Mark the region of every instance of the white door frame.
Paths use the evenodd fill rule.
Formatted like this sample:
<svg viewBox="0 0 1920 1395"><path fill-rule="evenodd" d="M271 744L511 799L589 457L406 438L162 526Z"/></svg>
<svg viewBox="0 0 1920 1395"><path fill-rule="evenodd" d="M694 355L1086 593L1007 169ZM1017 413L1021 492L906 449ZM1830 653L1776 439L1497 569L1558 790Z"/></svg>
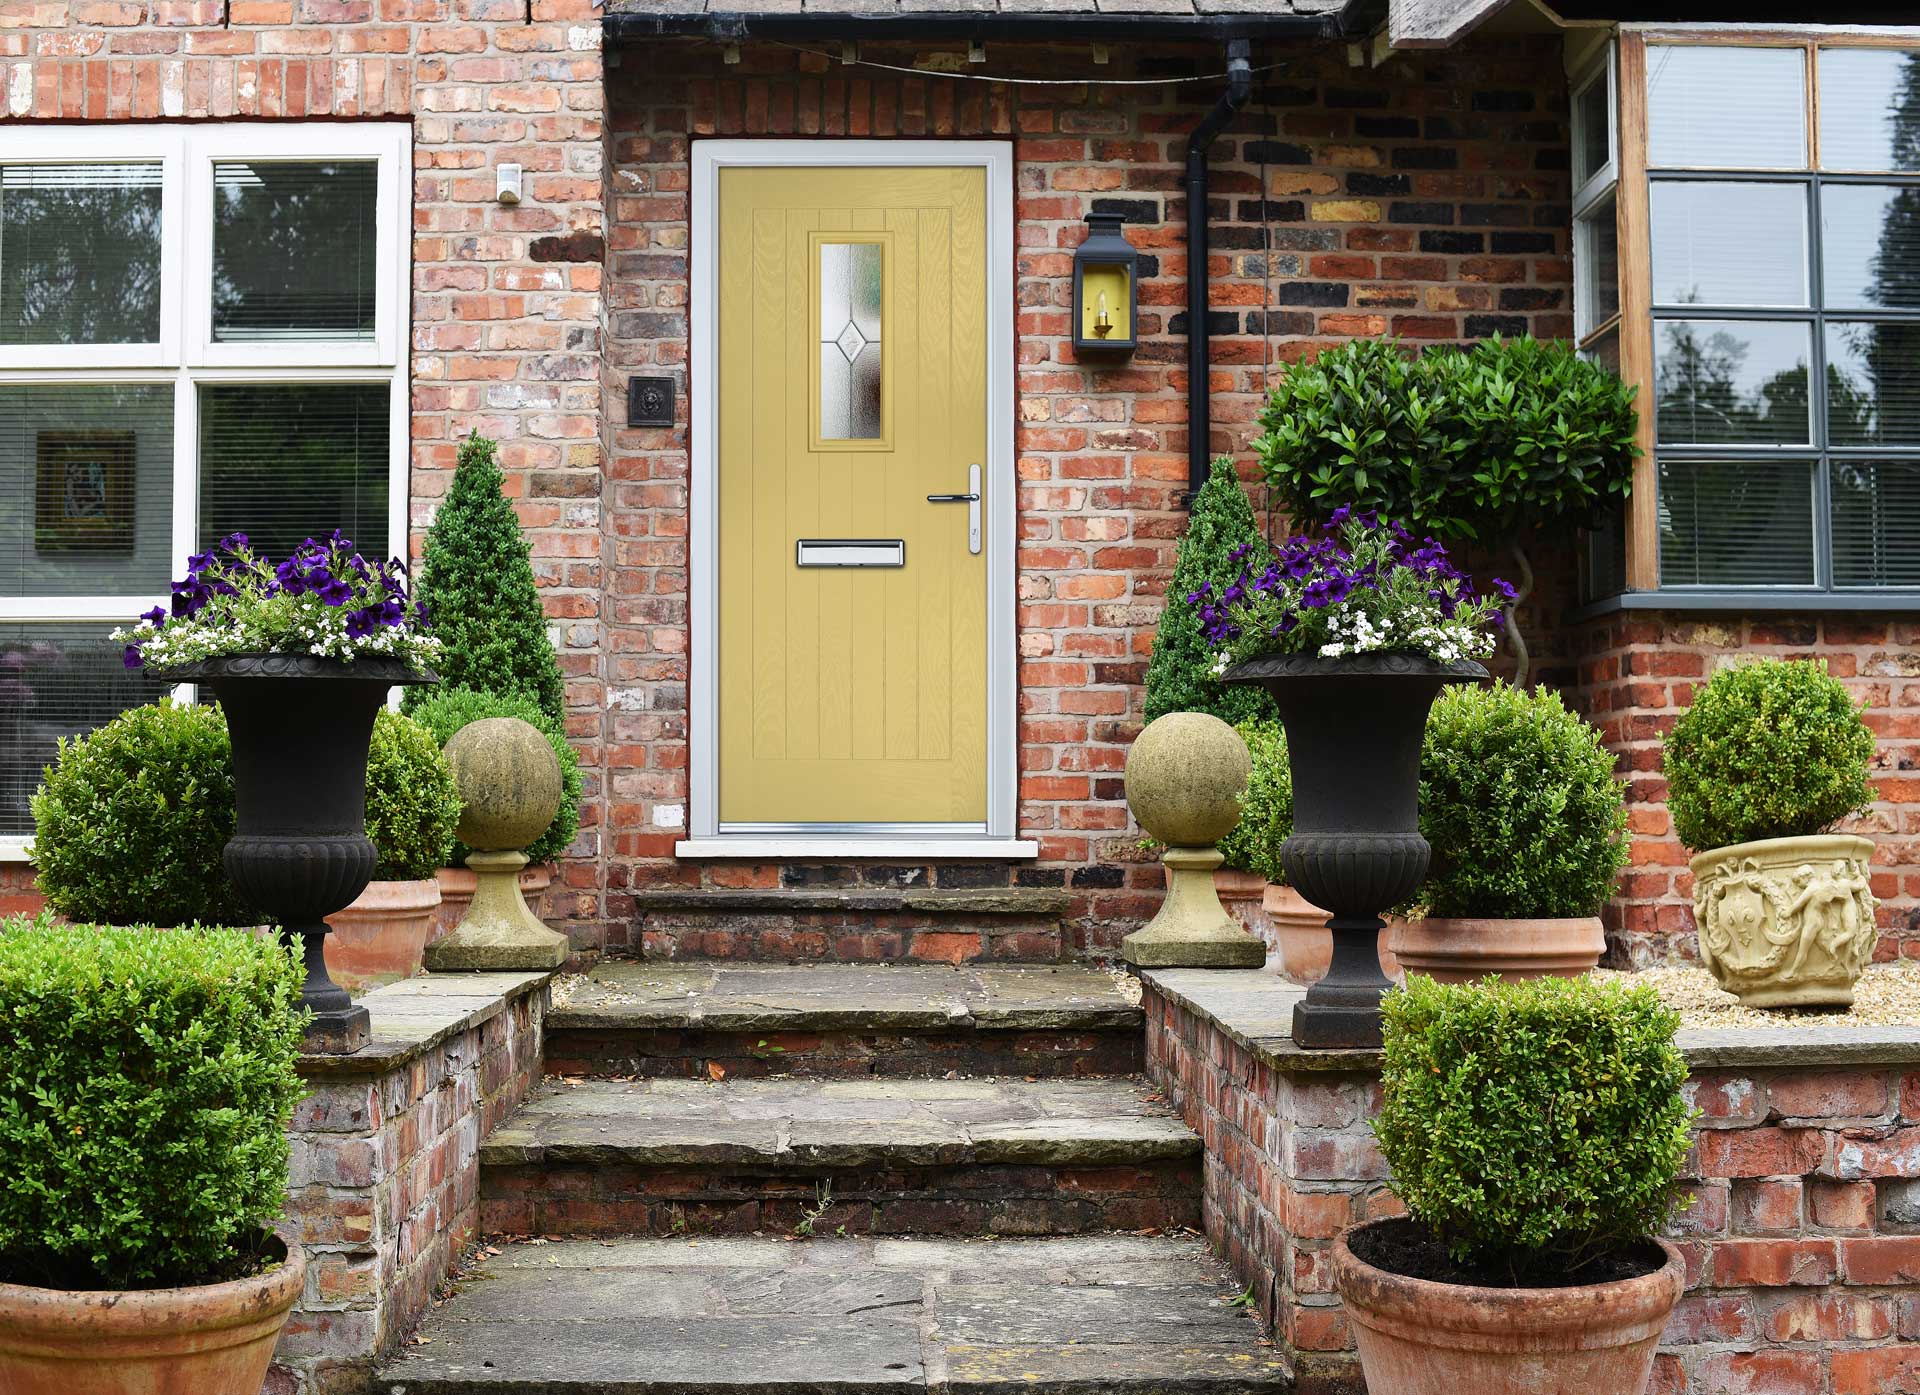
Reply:
<svg viewBox="0 0 1920 1395"><path fill-rule="evenodd" d="M1038 844L1017 839L1016 482L1014 464L1013 160L1011 143L982 141L713 139L692 146L691 269L689 393L691 403L689 557L691 657L689 692L689 834L675 849L679 857L1032 857ZM987 455L983 506L987 607L987 817L984 830L909 825L833 826L789 832L723 832L719 822L718 648L719 644L718 385L718 201L720 171L727 167L975 167L985 169L987 189Z"/></svg>

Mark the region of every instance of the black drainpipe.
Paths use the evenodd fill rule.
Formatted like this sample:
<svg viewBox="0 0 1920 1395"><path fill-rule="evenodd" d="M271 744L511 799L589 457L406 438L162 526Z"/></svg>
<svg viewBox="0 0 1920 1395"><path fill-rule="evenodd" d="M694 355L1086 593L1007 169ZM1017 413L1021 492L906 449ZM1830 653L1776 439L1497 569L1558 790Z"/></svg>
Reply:
<svg viewBox="0 0 1920 1395"><path fill-rule="evenodd" d="M1236 38L1228 43L1228 87L1190 135L1186 149L1187 249L1187 283L1189 486L1185 503L1189 505L1208 479L1211 419L1209 390L1210 362L1208 299L1209 220L1208 215L1208 152L1214 138L1251 97L1250 41Z"/></svg>

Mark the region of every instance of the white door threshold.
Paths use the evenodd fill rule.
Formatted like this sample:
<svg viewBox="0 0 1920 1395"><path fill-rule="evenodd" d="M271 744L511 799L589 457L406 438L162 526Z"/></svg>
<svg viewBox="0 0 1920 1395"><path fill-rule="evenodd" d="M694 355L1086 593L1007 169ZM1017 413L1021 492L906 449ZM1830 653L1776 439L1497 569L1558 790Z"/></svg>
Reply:
<svg viewBox="0 0 1920 1395"><path fill-rule="evenodd" d="M816 859L950 859L1003 860L1033 859L1039 855L1036 840L980 838L922 838L900 837L722 835L685 839L675 844L675 856L687 860L731 858L773 860Z"/></svg>

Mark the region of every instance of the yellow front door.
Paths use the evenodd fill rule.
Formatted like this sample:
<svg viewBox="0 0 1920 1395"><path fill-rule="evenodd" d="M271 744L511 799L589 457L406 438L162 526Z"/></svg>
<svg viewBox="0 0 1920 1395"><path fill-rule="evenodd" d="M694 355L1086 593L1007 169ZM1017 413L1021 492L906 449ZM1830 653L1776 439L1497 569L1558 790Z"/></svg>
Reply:
<svg viewBox="0 0 1920 1395"><path fill-rule="evenodd" d="M987 454L987 198L983 168L725 168L719 172L718 375L720 820L723 825L985 824L987 813L987 590L980 524L986 501L930 502L928 496L983 492Z"/></svg>

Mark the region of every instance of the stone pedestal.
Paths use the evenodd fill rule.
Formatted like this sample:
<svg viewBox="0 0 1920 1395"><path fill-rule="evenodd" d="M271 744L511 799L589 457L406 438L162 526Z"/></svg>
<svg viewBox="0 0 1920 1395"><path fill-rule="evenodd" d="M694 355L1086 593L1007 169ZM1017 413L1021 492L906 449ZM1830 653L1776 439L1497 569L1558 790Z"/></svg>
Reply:
<svg viewBox="0 0 1920 1395"><path fill-rule="evenodd" d="M1161 856L1168 876L1168 892L1159 912L1147 926L1123 939L1122 950L1127 962L1139 968L1176 967L1248 968L1264 965L1265 949L1221 903L1212 875L1224 859L1216 848L1173 847Z"/></svg>
<svg viewBox="0 0 1920 1395"><path fill-rule="evenodd" d="M518 876L528 862L523 852L470 852L466 866L476 874L477 884L471 906L454 932L425 949L426 968L435 972L558 968L568 958L568 938L548 928L525 903Z"/></svg>

